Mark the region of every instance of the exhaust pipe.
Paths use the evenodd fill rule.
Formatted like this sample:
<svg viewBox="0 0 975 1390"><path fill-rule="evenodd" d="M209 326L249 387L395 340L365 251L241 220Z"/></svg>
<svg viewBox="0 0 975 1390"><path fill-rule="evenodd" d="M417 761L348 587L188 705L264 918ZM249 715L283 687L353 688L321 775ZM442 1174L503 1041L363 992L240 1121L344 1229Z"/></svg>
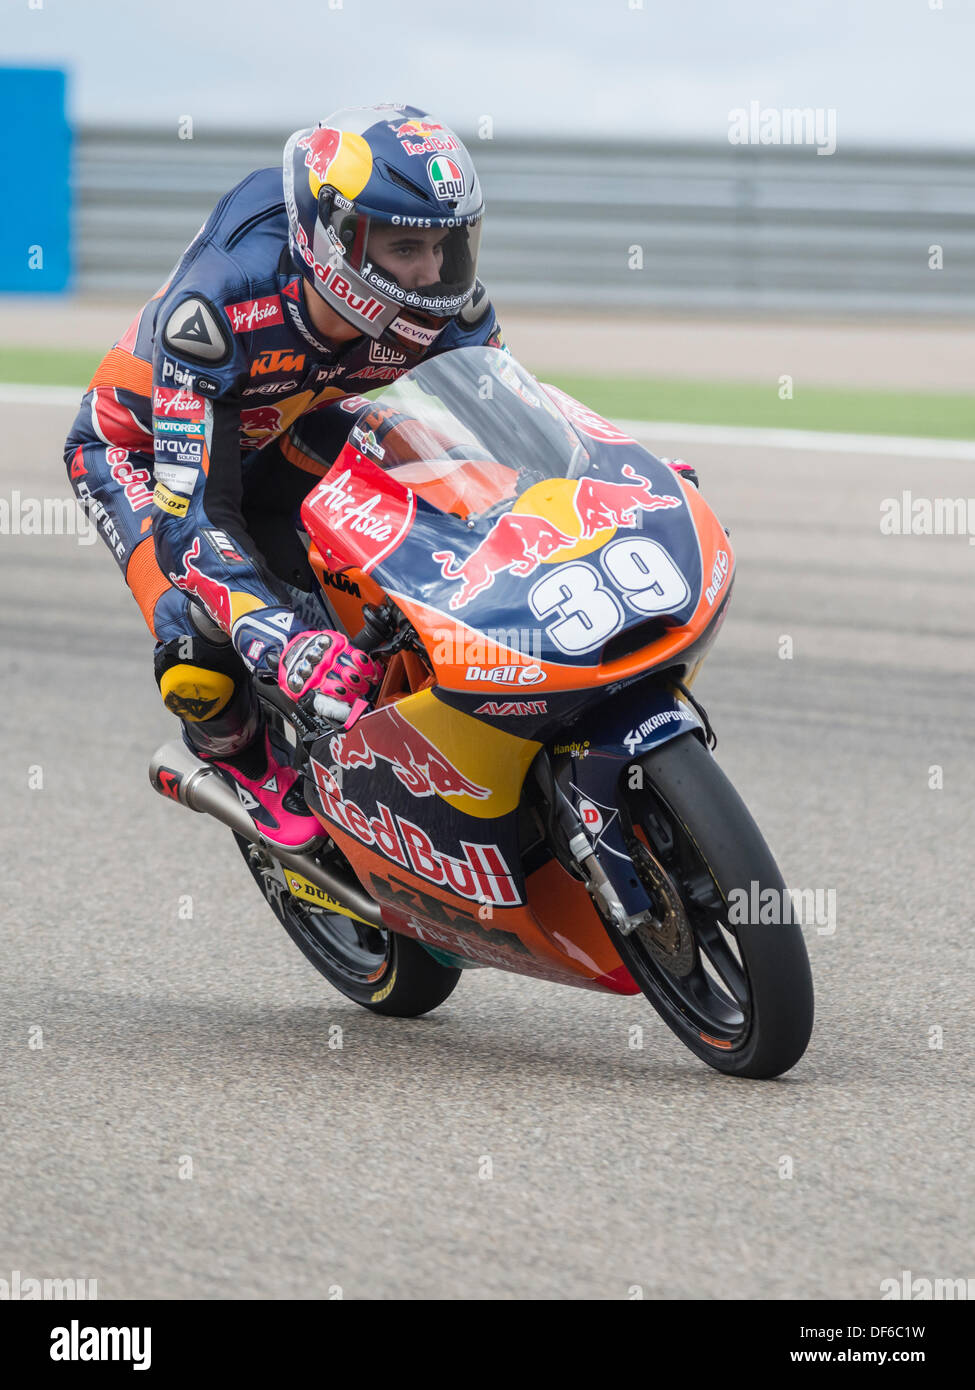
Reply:
<svg viewBox="0 0 975 1390"><path fill-rule="evenodd" d="M213 767L195 756L182 742L173 741L158 748L149 762L149 782L158 793L197 812L209 815L261 848L284 865L293 869L335 899L375 926L383 926L380 905L354 883L329 871L308 853L287 850L266 840L229 786Z"/></svg>

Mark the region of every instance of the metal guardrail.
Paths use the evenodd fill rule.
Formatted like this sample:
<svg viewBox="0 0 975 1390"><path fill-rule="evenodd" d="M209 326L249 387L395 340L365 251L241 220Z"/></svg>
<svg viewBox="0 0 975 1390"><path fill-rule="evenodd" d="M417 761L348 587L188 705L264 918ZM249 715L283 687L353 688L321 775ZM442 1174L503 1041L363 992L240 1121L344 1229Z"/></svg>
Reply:
<svg viewBox="0 0 975 1390"><path fill-rule="evenodd" d="M480 271L494 298L518 305L580 308L771 311L835 314L971 314L975 309L975 155L929 151L845 151L820 157L813 147L485 141L469 141L488 203ZM287 133L202 132L190 141L160 130L128 131L88 128L79 133L76 167L76 257L78 288L87 292L149 293L160 284L221 194L253 169L278 164ZM931 246L942 247L943 269L929 268Z"/></svg>

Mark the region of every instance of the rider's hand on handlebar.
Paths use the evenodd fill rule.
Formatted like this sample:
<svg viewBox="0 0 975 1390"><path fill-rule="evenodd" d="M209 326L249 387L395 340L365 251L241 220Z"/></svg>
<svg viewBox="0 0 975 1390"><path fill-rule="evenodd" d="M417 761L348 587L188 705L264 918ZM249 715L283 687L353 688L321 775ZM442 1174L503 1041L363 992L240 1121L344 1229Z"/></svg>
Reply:
<svg viewBox="0 0 975 1390"><path fill-rule="evenodd" d="M353 646L343 634L329 629L302 633L287 644L281 656L278 669L278 684L291 700L328 717L345 717L341 712L343 706L351 721L362 712L374 687L383 679L383 667L364 652Z"/></svg>

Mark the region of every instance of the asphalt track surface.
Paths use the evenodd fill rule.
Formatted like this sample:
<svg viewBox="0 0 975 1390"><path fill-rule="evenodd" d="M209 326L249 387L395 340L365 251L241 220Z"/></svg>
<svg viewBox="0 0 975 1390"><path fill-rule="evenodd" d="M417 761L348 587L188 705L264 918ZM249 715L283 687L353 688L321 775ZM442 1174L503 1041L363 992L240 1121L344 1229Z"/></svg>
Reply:
<svg viewBox="0 0 975 1390"><path fill-rule="evenodd" d="M375 1018L334 992L302 957L259 898L227 831L157 797L147 785L147 758L175 729L154 688L150 640L105 548L65 535L2 535L2 828L0 1276L97 1278L99 1297L440 1298L676 1298L878 1298L883 1278L971 1276L971 873L974 797L972 548L965 537L881 536L880 500L889 496L969 496L971 464L703 446L693 451L708 497L733 535L740 570L731 613L697 688L719 732L718 758L757 817L791 886L835 891L835 932L805 928L817 991L817 1025L806 1057L774 1083L724 1079L685 1051L646 1003L485 971L470 972L440 1011L417 1022ZM71 411L3 407L0 498L68 496L60 454ZM634 1023L643 1024L643 1050L628 1047ZM781 636L794 639L794 659L779 658ZM342 1028L342 1050L327 1046L331 1024ZM930 789L931 766L943 767L943 789Z"/></svg>

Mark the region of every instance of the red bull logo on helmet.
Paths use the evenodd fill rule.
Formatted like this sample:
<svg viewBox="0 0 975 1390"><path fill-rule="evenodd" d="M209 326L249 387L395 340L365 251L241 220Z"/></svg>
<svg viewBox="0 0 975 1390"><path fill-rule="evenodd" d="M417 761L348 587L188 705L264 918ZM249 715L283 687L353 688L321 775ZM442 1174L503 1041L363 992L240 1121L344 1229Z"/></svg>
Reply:
<svg viewBox="0 0 975 1390"><path fill-rule="evenodd" d="M438 748L391 706L386 706L359 719L352 729L331 739L330 751L337 764L344 769L375 768L378 759L388 763L395 777L414 797L425 797L435 793L443 797L466 795L480 800L490 795L490 790L474 782L457 769Z"/></svg>
<svg viewBox="0 0 975 1390"><path fill-rule="evenodd" d="M428 121L418 118L410 118L399 123L391 122L393 133L401 139L414 136L421 137L434 132L442 132L444 128L441 123Z"/></svg>
<svg viewBox="0 0 975 1390"><path fill-rule="evenodd" d="M316 129L309 135L298 140L296 148L305 151L305 166L315 174L321 183L326 182L328 171L340 148L342 137L342 131L325 126Z"/></svg>
<svg viewBox="0 0 975 1390"><path fill-rule="evenodd" d="M400 139L403 152L408 156L443 154L459 149L460 145L455 136L439 123L420 120L408 120L396 125L391 123L394 134Z"/></svg>

